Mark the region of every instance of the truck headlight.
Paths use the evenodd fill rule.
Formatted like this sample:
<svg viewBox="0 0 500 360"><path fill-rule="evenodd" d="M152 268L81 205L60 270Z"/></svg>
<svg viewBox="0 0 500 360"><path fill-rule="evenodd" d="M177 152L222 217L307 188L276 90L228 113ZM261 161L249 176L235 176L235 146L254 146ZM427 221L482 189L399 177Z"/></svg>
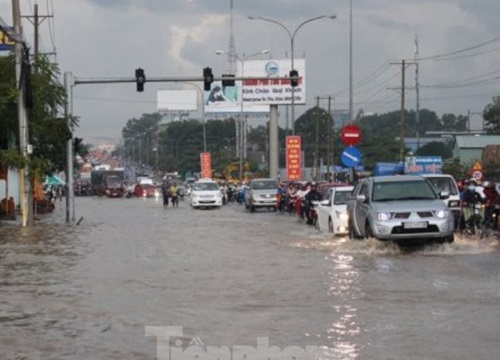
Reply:
<svg viewBox="0 0 500 360"><path fill-rule="evenodd" d="M336 211L336 214L337 218L341 219L342 220L348 220L348 215L345 213L338 211Z"/></svg>
<svg viewBox="0 0 500 360"><path fill-rule="evenodd" d="M450 213L450 211L448 210L440 210L436 211L436 217L443 219L448 217Z"/></svg>
<svg viewBox="0 0 500 360"><path fill-rule="evenodd" d="M387 221L391 219L391 215L390 213L386 213L380 212L382 213L376 213L376 218L380 221Z"/></svg>

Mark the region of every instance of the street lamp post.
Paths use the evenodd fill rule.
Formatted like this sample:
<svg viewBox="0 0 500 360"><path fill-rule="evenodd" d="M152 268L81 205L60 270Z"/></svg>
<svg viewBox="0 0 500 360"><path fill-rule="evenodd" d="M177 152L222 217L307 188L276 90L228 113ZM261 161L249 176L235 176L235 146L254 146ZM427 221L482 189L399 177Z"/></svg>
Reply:
<svg viewBox="0 0 500 360"><path fill-rule="evenodd" d="M268 22L273 23L279 26L285 30L288 35L290 39L291 47L291 70L294 70L294 40L297 33L300 28L306 24L311 22L325 18L334 19L338 16L336 15L323 15L307 19L298 25L292 33L287 26L275 20L259 16L247 16L251 20L262 20ZM292 86L291 90L292 96L291 107L292 129L292 135L295 135L295 102L294 89Z"/></svg>
<svg viewBox="0 0 500 360"><path fill-rule="evenodd" d="M238 128L239 130L239 137L240 141L237 145L239 148L238 157L239 155L239 179L241 183L243 179L243 158L246 153L246 121L243 120L244 105L243 98L243 79L240 87L240 113L236 131L238 135ZM216 53L218 55L226 54L233 57L240 62L241 66L241 77L244 77L244 65L247 60L256 56L268 54L269 50L266 49L246 56L244 54L241 58L238 54L229 54L227 51L217 50Z"/></svg>
<svg viewBox="0 0 500 360"><path fill-rule="evenodd" d="M207 152L206 128L205 108L204 93L200 86L194 83L188 82L184 82L196 88L200 96L201 108L202 121L203 129L203 152Z"/></svg>

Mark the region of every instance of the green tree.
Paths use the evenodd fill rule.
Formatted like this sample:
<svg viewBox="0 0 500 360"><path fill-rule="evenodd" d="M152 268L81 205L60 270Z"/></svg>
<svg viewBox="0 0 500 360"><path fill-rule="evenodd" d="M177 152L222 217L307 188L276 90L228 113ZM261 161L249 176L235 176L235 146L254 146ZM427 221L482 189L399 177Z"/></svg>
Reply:
<svg viewBox="0 0 500 360"><path fill-rule="evenodd" d="M483 111L483 116L485 123L486 130L488 134L500 134L500 96L495 96L492 103L487 105Z"/></svg>
<svg viewBox="0 0 500 360"><path fill-rule="evenodd" d="M27 163L33 166L37 166L44 162L44 167L50 171L59 171L65 168L65 149L67 140L71 134L71 132L78 123L76 118L72 118L69 125L65 119L60 117L66 98L65 90L58 80L60 73L57 65L50 63L45 56L39 56L35 60L29 83L25 94L32 94L32 106L27 109L29 141L33 148L33 154L29 157L36 160ZM19 148L19 139L17 105L18 93L15 82L15 68L13 55L5 57L0 57L0 129L0 149L6 149L15 147ZM36 173L38 169L31 169L31 173Z"/></svg>
<svg viewBox="0 0 500 360"><path fill-rule="evenodd" d="M302 149L305 154L305 166L310 167L315 166L314 159L318 161L322 157L326 160L328 149L328 135L331 124L331 120L329 114L325 109L318 107L313 107L305 112L305 113L296 120L295 127L296 134L302 136Z"/></svg>
<svg viewBox="0 0 500 360"><path fill-rule="evenodd" d="M454 158L449 161L443 163L443 173L452 175L455 179L462 179L466 177L467 177L467 169L465 166L461 165L460 160L459 158Z"/></svg>
<svg viewBox="0 0 500 360"><path fill-rule="evenodd" d="M417 150L415 155L420 156L440 156L444 159L448 159L452 157L453 153L452 149L449 144L437 141L433 141L426 144L421 147Z"/></svg>

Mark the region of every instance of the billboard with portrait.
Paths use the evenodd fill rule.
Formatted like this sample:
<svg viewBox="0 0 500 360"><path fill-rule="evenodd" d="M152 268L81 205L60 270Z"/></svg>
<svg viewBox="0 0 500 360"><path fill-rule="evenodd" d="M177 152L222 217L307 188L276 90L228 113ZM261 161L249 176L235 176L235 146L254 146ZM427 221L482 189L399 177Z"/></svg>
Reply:
<svg viewBox="0 0 500 360"><path fill-rule="evenodd" d="M220 81L212 83L211 90L205 92L205 111L208 113L265 113L269 112L269 105L287 105L292 103L292 89L289 79L275 79L281 77L287 77L291 68L291 59L277 60L273 60L260 60L238 61L237 66L236 77L245 77L254 78L258 77L261 79L249 79L242 81L235 81L235 86L228 86L224 87ZM305 83L305 59L294 59L294 67L299 73L299 85L294 88L295 104L306 104Z"/></svg>

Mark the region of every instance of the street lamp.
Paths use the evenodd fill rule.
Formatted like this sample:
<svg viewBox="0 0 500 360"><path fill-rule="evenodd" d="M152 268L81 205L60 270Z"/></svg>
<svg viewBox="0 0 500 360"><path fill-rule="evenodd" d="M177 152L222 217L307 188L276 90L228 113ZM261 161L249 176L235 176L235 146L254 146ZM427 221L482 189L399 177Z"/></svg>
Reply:
<svg viewBox="0 0 500 360"><path fill-rule="evenodd" d="M239 148L238 157L239 155L239 177L241 183L243 179L243 161L244 153L246 156L246 120L244 123L243 118L244 105L243 98L243 81L242 79L240 89L240 103L239 134L239 144L236 138L236 147ZM246 56L244 54L241 57L233 52L232 54L222 50L217 50L215 54L220 55L226 54L230 57L232 57L240 62L241 66L241 77L244 77L244 65L247 60L256 56L268 54L269 50L265 49ZM238 125L235 133L238 135Z"/></svg>
<svg viewBox="0 0 500 360"><path fill-rule="evenodd" d="M273 23L279 26L285 30L288 35L290 39L291 45L291 70L295 70L294 67L294 40L297 33L300 28L306 24L311 22L325 18L331 19L335 19L338 15L323 15L307 19L298 25L292 33L284 24L283 24L275 20L258 16L253 16L249 15L247 19L254 20L262 20L268 22ZM292 98L291 106L292 126L292 135L296 134L295 133L295 109L294 111L295 104L294 87L291 88Z"/></svg>

